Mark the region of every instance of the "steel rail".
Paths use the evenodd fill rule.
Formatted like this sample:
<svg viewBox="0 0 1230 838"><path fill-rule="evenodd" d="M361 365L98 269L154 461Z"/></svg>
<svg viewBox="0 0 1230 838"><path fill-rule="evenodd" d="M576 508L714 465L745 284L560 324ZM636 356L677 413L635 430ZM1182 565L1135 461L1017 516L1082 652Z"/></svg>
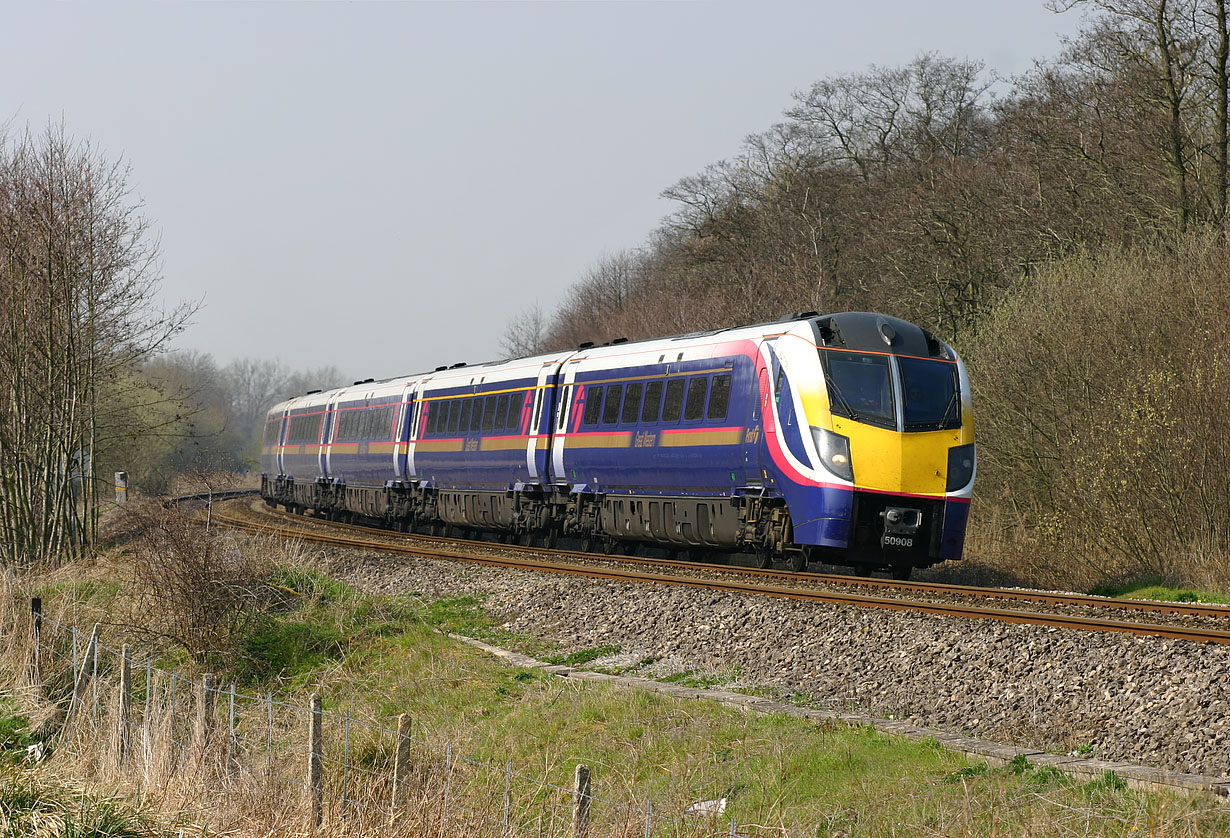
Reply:
<svg viewBox="0 0 1230 838"><path fill-rule="evenodd" d="M943 583L902 581L871 577L791 571L670 559L579 552L559 549L415 534L413 538L444 544L469 544L518 552L583 558L590 561L639 565L649 567L691 569L720 574L736 574L801 583L819 583L915 593L927 593L985 599L1013 600L1040 604L1108 609L1197 618L1230 619L1230 606L1216 604L1124 599L1083 594L1004 588L994 588ZM313 522L335 528L371 533L378 532L394 536L400 533L371 527L311 518ZM297 516L287 515L288 520L302 520Z"/></svg>
<svg viewBox="0 0 1230 838"><path fill-rule="evenodd" d="M933 603L722 580L648 573L620 568L562 564L533 559L477 555L399 545L362 538L353 538L292 530L283 527L257 524L215 512L211 520L248 531L267 532L324 544L490 566L626 582L649 583L805 601L973 619L988 619L1006 623L1025 624L1098 632L1110 632L1230 645L1230 631L1096 619L1071 615L983 608L946 603Z"/></svg>

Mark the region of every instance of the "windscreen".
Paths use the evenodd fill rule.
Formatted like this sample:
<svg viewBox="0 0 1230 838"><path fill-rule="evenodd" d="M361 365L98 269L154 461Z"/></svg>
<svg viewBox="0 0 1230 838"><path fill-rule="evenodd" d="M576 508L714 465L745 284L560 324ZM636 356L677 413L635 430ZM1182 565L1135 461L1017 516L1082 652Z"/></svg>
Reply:
<svg viewBox="0 0 1230 838"><path fill-rule="evenodd" d="M932 430L960 427L960 403L956 365L952 363L905 357L898 357L902 381L905 431Z"/></svg>
<svg viewBox="0 0 1230 838"><path fill-rule="evenodd" d="M831 408L834 414L846 416L855 420L885 427L896 427L892 382L888 356L841 351L822 351L821 356L825 369Z"/></svg>

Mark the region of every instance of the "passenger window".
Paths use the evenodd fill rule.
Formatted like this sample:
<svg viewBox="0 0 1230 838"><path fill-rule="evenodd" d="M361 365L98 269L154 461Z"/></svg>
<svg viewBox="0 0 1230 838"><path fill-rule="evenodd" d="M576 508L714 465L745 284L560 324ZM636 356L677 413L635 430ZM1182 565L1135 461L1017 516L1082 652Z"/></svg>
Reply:
<svg viewBox="0 0 1230 838"><path fill-rule="evenodd" d="M643 387L642 383L632 383L627 386L627 390L624 397L624 401L621 419L621 423L635 423L639 412Z"/></svg>
<svg viewBox="0 0 1230 838"><path fill-rule="evenodd" d="M663 422L678 422L682 411L684 391L684 381L680 379L673 379L666 385L665 396L665 402L662 417Z"/></svg>
<svg viewBox="0 0 1230 838"><path fill-rule="evenodd" d="M505 427L512 429L519 429L520 421L519 409L523 401L524 396L518 393L510 394L505 421Z"/></svg>
<svg viewBox="0 0 1230 838"><path fill-rule="evenodd" d="M705 401L708 385L708 377L692 378L689 383L685 415L685 420L693 420L700 419L705 413Z"/></svg>
<svg viewBox="0 0 1230 838"><path fill-rule="evenodd" d="M647 423L656 422L659 415L664 385L662 381L651 381L646 387L644 405L641 414L641 421Z"/></svg>
<svg viewBox="0 0 1230 838"><path fill-rule="evenodd" d="M602 399L603 389L600 387L591 387L587 389L585 411L583 419L585 425L596 425L602 411Z"/></svg>
<svg viewBox="0 0 1230 838"><path fill-rule="evenodd" d="M562 431L566 425L570 398L574 389L571 385L565 387L563 391L558 409L558 415L557 430Z"/></svg>
<svg viewBox="0 0 1230 838"><path fill-rule="evenodd" d="M541 426L541 412L543 403L545 399L545 389L539 388L536 396L532 413L532 424L531 433L538 433L538 430Z"/></svg>
<svg viewBox="0 0 1230 838"><path fill-rule="evenodd" d="M449 412L448 431L455 434L459 429L462 407L460 400L452 399L449 403Z"/></svg>
<svg viewBox="0 0 1230 838"><path fill-rule="evenodd" d="M488 396L485 400L485 405L483 417L483 431L494 431L494 426L496 411L497 397L493 396Z"/></svg>
<svg viewBox="0 0 1230 838"><path fill-rule="evenodd" d="M623 386L618 384L613 384L606 387L605 403L602 418L603 424L613 424L618 421L620 409Z"/></svg>
<svg viewBox="0 0 1230 838"><path fill-rule="evenodd" d="M481 422L481 411L482 409L481 400L471 399L464 400L462 417L460 425L463 432L468 432L477 429L479 422Z"/></svg>
<svg viewBox="0 0 1230 838"><path fill-rule="evenodd" d="M506 393L500 395L497 399L493 417L494 429L501 430L507 427L507 412L509 397Z"/></svg>

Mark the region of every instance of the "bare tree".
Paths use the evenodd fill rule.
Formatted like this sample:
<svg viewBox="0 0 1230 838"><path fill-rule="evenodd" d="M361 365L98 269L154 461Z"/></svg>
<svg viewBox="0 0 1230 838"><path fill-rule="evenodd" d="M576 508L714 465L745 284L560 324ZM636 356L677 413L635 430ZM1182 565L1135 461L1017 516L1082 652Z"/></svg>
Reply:
<svg viewBox="0 0 1230 838"><path fill-rule="evenodd" d="M160 280L157 244L128 185L129 169L121 162L111 162L85 142L71 140L62 127L50 126L42 133L0 142L0 399L0 562L37 563L77 552L94 538L100 506L99 484L90 471L120 429L108 427L103 392L121 385L132 370L182 328L192 307L162 312L153 303Z"/></svg>
<svg viewBox="0 0 1230 838"><path fill-rule="evenodd" d="M543 310L536 300L532 305L519 312L509 323L500 339L500 349L508 357L512 358L530 356L543 352L546 348L546 335L547 323Z"/></svg>

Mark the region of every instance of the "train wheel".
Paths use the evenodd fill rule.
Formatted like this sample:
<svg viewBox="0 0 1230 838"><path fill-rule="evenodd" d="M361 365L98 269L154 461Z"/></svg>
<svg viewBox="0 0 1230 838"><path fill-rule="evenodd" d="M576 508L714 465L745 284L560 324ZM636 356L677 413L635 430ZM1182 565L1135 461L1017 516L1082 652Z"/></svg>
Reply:
<svg viewBox="0 0 1230 838"><path fill-rule="evenodd" d="M892 579L900 581L908 581L911 577L913 569L913 566L907 565L902 566L893 566L891 569Z"/></svg>
<svg viewBox="0 0 1230 838"><path fill-rule="evenodd" d="M805 551L800 550L796 553L791 554L789 561L790 569L794 572L803 572L808 569L809 557Z"/></svg>
<svg viewBox="0 0 1230 838"><path fill-rule="evenodd" d="M763 551L759 550L754 553L754 566L763 569L768 569L772 567L773 561L771 553L766 550Z"/></svg>

